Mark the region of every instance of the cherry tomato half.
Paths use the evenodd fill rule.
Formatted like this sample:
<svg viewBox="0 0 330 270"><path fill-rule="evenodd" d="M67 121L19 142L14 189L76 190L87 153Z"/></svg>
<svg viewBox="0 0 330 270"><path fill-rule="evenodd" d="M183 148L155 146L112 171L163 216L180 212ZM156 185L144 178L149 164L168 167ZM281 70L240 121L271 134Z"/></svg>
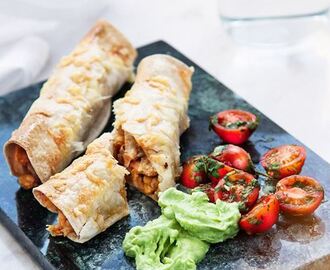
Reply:
<svg viewBox="0 0 330 270"><path fill-rule="evenodd" d="M205 183L209 180L207 179L206 166L206 161L208 158L207 156L199 155L192 157L186 161L183 165L183 170L181 176L181 182L185 187L190 188L194 188L198 186L200 184Z"/></svg>
<svg viewBox="0 0 330 270"><path fill-rule="evenodd" d="M247 152L242 148L238 146L230 144L226 145L221 145L216 147L210 155L213 158L227 165L236 169L242 170L249 173L254 173L254 166L251 158L249 153Z"/></svg>
<svg viewBox="0 0 330 270"><path fill-rule="evenodd" d="M261 164L265 169L268 175L276 179L281 179L291 175L295 175L300 173L304 164L306 157L306 152L304 148L300 146L294 145L283 145L278 147L277 147L270 150L263 155L261 159Z"/></svg>
<svg viewBox="0 0 330 270"><path fill-rule="evenodd" d="M218 113L210 118L210 126L221 139L225 142L235 144L243 144L252 134L258 126L258 121L257 117L253 114L249 112L241 110L227 110Z"/></svg>
<svg viewBox="0 0 330 270"><path fill-rule="evenodd" d="M207 175L213 184L213 185L217 185L220 180L229 172L234 170L235 169L231 167L226 165L222 162L219 161L212 158L208 158L206 168L207 166Z"/></svg>
<svg viewBox="0 0 330 270"><path fill-rule="evenodd" d="M323 188L320 183L316 180L310 177L297 175L295 175L284 178L277 183L276 188L276 196L279 201L281 211L285 214L296 216L303 216L311 214L318 208L322 201L324 197L324 192Z"/></svg>
<svg viewBox="0 0 330 270"><path fill-rule="evenodd" d="M214 193L214 185L212 184L202 184L197 187L193 189L195 190L193 191L200 191L206 193L209 199L209 201L214 203L215 202Z"/></svg>
<svg viewBox="0 0 330 270"><path fill-rule="evenodd" d="M241 203L239 207L241 212L246 212L253 207L257 200L258 199L260 187L258 182L252 175L242 171L235 170L235 171L230 172L222 178L214 189L214 199L216 200L218 199L229 202L239 202Z"/></svg>
<svg viewBox="0 0 330 270"><path fill-rule="evenodd" d="M241 229L242 229L248 234L253 234L266 232L268 230L277 222L279 214L279 203L274 194L261 197L257 204L253 207L251 211L250 211L242 217L239 224Z"/></svg>

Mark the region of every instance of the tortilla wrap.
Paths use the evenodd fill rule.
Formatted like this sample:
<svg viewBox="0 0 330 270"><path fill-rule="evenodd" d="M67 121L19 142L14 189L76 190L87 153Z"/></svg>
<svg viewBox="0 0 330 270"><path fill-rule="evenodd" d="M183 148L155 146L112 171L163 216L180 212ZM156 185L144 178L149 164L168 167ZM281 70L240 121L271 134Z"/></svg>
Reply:
<svg viewBox="0 0 330 270"><path fill-rule="evenodd" d="M4 152L12 174L18 177L20 185L25 189L29 189L46 181L53 175L61 171L76 157L85 150L87 145L101 133L109 118L111 110L111 99L126 81L132 77L133 62L136 56L136 51L125 37L109 23L105 21L99 21L95 25L70 54L62 59L49 79L43 86L39 97L32 105L20 126L12 135L4 147Z"/></svg>
<svg viewBox="0 0 330 270"><path fill-rule="evenodd" d="M119 165L112 155L112 133L105 133L89 145L85 155L75 160L71 165L61 172L53 176L45 183L33 189L33 194L40 204L49 210L58 214L58 223L54 225L49 225L48 229L53 236L64 236L76 242L81 243L86 242L96 235L105 230L117 221L128 214L128 206L126 197L125 182L125 175L129 173L125 168Z"/></svg>
<svg viewBox="0 0 330 270"><path fill-rule="evenodd" d="M127 178L127 182L157 201L159 191L163 191L175 184L175 180L180 174L180 148L179 141L180 135L189 127L189 119L187 114L189 98L192 86L191 79L194 70L172 56L158 54L144 58L138 66L135 83L123 98L114 102L115 121L114 126L114 157L129 170L130 174Z"/></svg>

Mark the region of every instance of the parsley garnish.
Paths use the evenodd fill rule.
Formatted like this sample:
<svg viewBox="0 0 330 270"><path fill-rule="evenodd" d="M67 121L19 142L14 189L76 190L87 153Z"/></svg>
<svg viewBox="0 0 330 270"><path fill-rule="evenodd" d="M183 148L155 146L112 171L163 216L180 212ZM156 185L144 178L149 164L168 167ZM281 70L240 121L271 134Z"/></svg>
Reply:
<svg viewBox="0 0 330 270"><path fill-rule="evenodd" d="M278 170L280 168L281 164L279 162L275 162L273 163L269 165L268 164L268 169L271 170Z"/></svg>
<svg viewBox="0 0 330 270"><path fill-rule="evenodd" d="M209 122L209 131L212 130L212 127L218 124L218 116L216 115L214 115L210 117Z"/></svg>
<svg viewBox="0 0 330 270"><path fill-rule="evenodd" d="M298 181L297 181L291 186L294 187L304 189L306 187L305 183Z"/></svg>
<svg viewBox="0 0 330 270"><path fill-rule="evenodd" d="M206 174L207 170L207 164L206 164L208 157L205 156L201 156L203 157L198 158L195 164L195 166L193 170L195 171L193 172L205 172Z"/></svg>
<svg viewBox="0 0 330 270"><path fill-rule="evenodd" d="M211 155L213 156L217 156L221 155L224 150L226 149L227 145L219 145L221 146L217 146L213 151Z"/></svg>
<svg viewBox="0 0 330 270"><path fill-rule="evenodd" d="M238 120L240 121L226 123L224 126L227 128L232 129L236 129L242 126L244 126L248 125L249 122L245 121L244 121Z"/></svg>
<svg viewBox="0 0 330 270"><path fill-rule="evenodd" d="M255 217L252 217L248 218L248 223L252 225L258 225L262 224L262 221Z"/></svg>
<svg viewBox="0 0 330 270"><path fill-rule="evenodd" d="M249 130L253 131L258 127L259 123L259 118L257 117L256 121L248 122L247 126Z"/></svg>
<svg viewBox="0 0 330 270"><path fill-rule="evenodd" d="M219 169L224 167L224 164L218 161L211 158L207 158L206 164L207 163L206 167L209 175L211 175L216 178L219 178L219 173L218 171Z"/></svg>

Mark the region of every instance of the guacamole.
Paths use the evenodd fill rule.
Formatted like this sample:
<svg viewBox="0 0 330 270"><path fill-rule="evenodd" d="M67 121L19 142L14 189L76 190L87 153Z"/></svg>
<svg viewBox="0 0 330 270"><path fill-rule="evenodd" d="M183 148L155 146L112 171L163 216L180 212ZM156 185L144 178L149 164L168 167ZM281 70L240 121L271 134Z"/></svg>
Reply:
<svg viewBox="0 0 330 270"><path fill-rule="evenodd" d="M191 236L181 228L181 227L175 220L166 218L165 216L160 216L159 218L149 222L143 227L139 226L132 228L125 238L123 244L123 248L127 256L135 257L136 261L136 266L138 270L149 270L157 269L162 270L173 269L177 270L186 269L196 269L196 264L203 259L210 245L196 238Z"/></svg>
<svg viewBox="0 0 330 270"><path fill-rule="evenodd" d="M170 188L161 194L158 203L162 210L163 215L170 219L174 219L186 230L193 236L210 243L216 243L224 241L235 236L239 230L238 222L241 216L238 207L238 203L227 203L223 201L217 200L216 204L210 203L207 195L202 192L195 192L191 195L181 192L174 188Z"/></svg>
<svg viewBox="0 0 330 270"><path fill-rule="evenodd" d="M173 187L160 194L159 203L162 210L162 215L158 218L149 222L143 227L139 226L132 228L126 235L123 244L123 248L126 255L135 258L137 270L149 270L153 269L168 270L181 270L196 269L196 264L204 258L209 248L209 243L217 243L233 237L238 233L238 223L240 216L237 203L227 203L218 200L216 204L209 203L207 195L201 192L196 192L190 195L177 190Z"/></svg>

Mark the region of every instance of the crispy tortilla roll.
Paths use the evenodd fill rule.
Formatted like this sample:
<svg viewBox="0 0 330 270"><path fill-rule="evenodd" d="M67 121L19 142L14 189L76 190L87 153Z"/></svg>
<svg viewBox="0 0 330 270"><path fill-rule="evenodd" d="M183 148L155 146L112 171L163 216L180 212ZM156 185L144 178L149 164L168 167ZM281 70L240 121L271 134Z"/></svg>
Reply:
<svg viewBox="0 0 330 270"><path fill-rule="evenodd" d="M180 61L168 55L152 55L142 60L138 67L135 83L122 99L118 100L114 103L114 110L116 117L114 125L114 156L129 170L130 174L127 178L127 182L156 201L158 197L158 192L163 191L175 184L175 179L180 173L180 161L179 136L189 127L189 119L187 113L188 104L191 88L191 78L193 70Z"/></svg>
<svg viewBox="0 0 330 270"><path fill-rule="evenodd" d="M28 189L48 180L50 176L62 170L79 154L85 150L86 146L100 134L109 119L111 108L111 98L132 75L132 66L136 55L136 51L125 37L111 25L104 21L99 21L81 41L72 53L62 59L49 79L43 86L39 97L32 105L20 126L4 146L5 155L13 175L18 176L19 182L23 188Z"/></svg>
<svg viewBox="0 0 330 270"><path fill-rule="evenodd" d="M119 165L112 155L112 134L106 133L89 145L85 155L77 159L68 167L63 171L53 176L45 183L33 189L33 193L38 202L52 212L58 213L58 224L48 226L48 229L53 236L64 236L76 242L82 243L87 241L96 235L105 230L117 221L128 214L128 206L126 197L125 182L125 174L129 174L125 168Z"/></svg>

